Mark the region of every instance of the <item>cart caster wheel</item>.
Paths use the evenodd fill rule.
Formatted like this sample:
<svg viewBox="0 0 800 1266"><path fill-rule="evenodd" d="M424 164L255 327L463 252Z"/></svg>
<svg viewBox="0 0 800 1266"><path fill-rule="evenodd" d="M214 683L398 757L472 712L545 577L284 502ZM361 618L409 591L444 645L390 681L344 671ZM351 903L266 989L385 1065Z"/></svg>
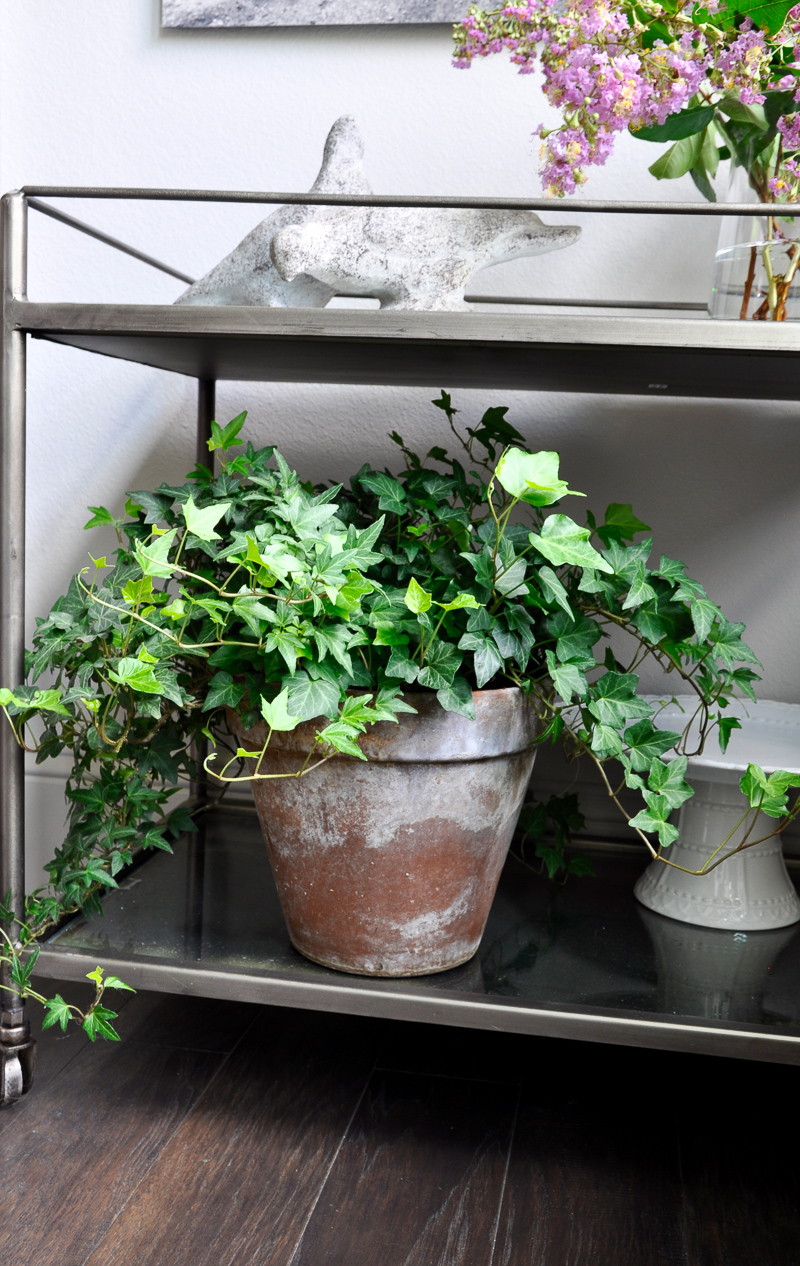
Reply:
<svg viewBox="0 0 800 1266"><path fill-rule="evenodd" d="M13 1105L29 1091L33 1082L36 1042L30 1035L30 1025L25 1019L22 1009L4 1012L0 1018L0 1106Z"/></svg>

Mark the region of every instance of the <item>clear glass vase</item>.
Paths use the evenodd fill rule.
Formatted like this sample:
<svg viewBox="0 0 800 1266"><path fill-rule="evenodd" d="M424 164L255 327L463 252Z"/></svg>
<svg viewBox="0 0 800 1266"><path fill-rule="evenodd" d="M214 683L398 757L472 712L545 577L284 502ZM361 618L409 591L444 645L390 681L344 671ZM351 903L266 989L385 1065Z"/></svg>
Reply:
<svg viewBox="0 0 800 1266"><path fill-rule="evenodd" d="M800 219L754 214L750 216L725 217L721 223L708 310L711 318L722 319L786 320L800 317ZM732 167L727 201L758 205L757 195L750 185L746 168Z"/></svg>

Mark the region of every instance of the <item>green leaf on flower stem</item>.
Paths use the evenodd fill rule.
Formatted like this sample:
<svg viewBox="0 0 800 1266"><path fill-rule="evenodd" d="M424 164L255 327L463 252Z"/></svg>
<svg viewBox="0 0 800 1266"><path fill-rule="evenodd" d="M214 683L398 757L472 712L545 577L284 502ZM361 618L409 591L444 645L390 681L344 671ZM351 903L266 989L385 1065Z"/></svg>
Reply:
<svg viewBox="0 0 800 1266"><path fill-rule="evenodd" d="M699 157L702 146L702 135L698 133L677 141L649 167L650 173L657 179L674 179L685 175L696 163Z"/></svg>
<svg viewBox="0 0 800 1266"><path fill-rule="evenodd" d="M475 710L472 692L468 682L462 677L458 677L450 685L440 688L437 692L437 699L444 710L456 713L465 716L471 720L475 721Z"/></svg>
<svg viewBox="0 0 800 1266"><path fill-rule="evenodd" d="M689 173L696 187L701 194L707 201L712 203L717 201L716 194L707 172L703 164L702 156L692 168ZM713 146L716 154L716 146Z"/></svg>
<svg viewBox="0 0 800 1266"><path fill-rule="evenodd" d="M564 564L581 566L611 574L613 569L601 554L596 551L589 543L590 529L580 527L568 516L561 514L552 514L545 520L540 534L531 532L528 539L547 560L556 566Z"/></svg>
<svg viewBox="0 0 800 1266"><path fill-rule="evenodd" d="M300 721L310 720L320 716L333 717L338 711L341 694L340 688L334 681L324 678L311 680L305 672L299 672L284 683L288 692L287 706L291 714L299 716Z"/></svg>
<svg viewBox="0 0 800 1266"><path fill-rule="evenodd" d="M46 1014L42 1021L43 1030L51 1027L58 1023L64 1033L72 1016L70 1007L58 993L53 999L48 999L44 1004Z"/></svg>
<svg viewBox="0 0 800 1266"><path fill-rule="evenodd" d="M150 664L146 663L139 659L126 657L119 660L115 668L110 670L108 675L112 681L143 693L154 694L163 694L163 687L156 677Z"/></svg>
<svg viewBox="0 0 800 1266"><path fill-rule="evenodd" d="M191 495L181 508L188 531L202 541L208 542L221 539L220 534L214 530L219 521L230 508L230 502L219 503L202 509L196 506Z"/></svg>
<svg viewBox="0 0 800 1266"><path fill-rule="evenodd" d="M502 455L495 471L495 476L505 490L512 495L534 506L548 506L568 495L586 496L568 488L567 483L559 478L559 453L543 451L532 455L514 447L508 447Z"/></svg>
<svg viewBox="0 0 800 1266"><path fill-rule="evenodd" d="M210 452L217 450L225 450L243 445L243 441L236 438L243 427L247 417L247 412L243 411L228 423L224 428L219 426L215 421L211 421L211 438L208 442L208 448Z"/></svg>
<svg viewBox="0 0 800 1266"><path fill-rule="evenodd" d="M682 734L655 728L649 719L642 719L627 729L624 734L624 741L628 749L629 758L634 769L641 771L649 769L653 758L661 755L676 745L681 740Z"/></svg>
<svg viewBox="0 0 800 1266"><path fill-rule="evenodd" d="M684 109L668 117L663 124L644 127L637 130L629 128L630 134L635 138L653 142L678 141L704 131L713 119L715 111L714 106L703 106Z"/></svg>
<svg viewBox="0 0 800 1266"><path fill-rule="evenodd" d="M234 681L232 675L225 671L220 671L214 676L209 684L202 711L207 712L219 707L228 707L235 708L240 701L244 693L244 686Z"/></svg>
<svg viewBox="0 0 800 1266"><path fill-rule="evenodd" d="M762 131L766 131L769 125L766 116L763 105L759 104L746 104L741 101L734 91L726 94L717 102L717 108L724 114L736 122L748 124ZM745 12L749 0L737 0L736 11ZM781 7L777 4L761 3L757 6L762 10Z"/></svg>
<svg viewBox="0 0 800 1266"><path fill-rule="evenodd" d="M177 534L177 529L172 529L166 533L151 540L145 544L137 540L134 545L136 560L145 576L164 578L171 577L173 568L169 561L169 553Z"/></svg>
<svg viewBox="0 0 800 1266"><path fill-rule="evenodd" d="M430 608L432 601L432 595L423 589L413 576L410 581L404 597L405 605L415 614L419 614L426 611Z"/></svg>
<svg viewBox="0 0 800 1266"><path fill-rule="evenodd" d="M280 731L292 731L300 721L300 717L289 713L288 708L288 689L284 688L271 703L262 696L261 703L261 712L270 729Z"/></svg>
<svg viewBox="0 0 800 1266"><path fill-rule="evenodd" d="M740 788L748 800L751 808L758 808L767 815L776 818L783 816L788 807L788 788L793 787L800 787L800 774L780 770L776 771L768 777L760 766L749 764L745 773L740 780Z"/></svg>

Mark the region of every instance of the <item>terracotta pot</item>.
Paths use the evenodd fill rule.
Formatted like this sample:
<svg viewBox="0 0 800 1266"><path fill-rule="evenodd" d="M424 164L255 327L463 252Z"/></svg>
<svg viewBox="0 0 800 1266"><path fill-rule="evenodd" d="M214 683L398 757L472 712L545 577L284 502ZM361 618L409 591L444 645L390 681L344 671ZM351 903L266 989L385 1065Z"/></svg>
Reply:
<svg viewBox="0 0 800 1266"><path fill-rule="evenodd" d="M283 778L254 781L251 785L290 938L299 952L315 962L347 972L380 976L412 976L446 970L468 960L478 947L527 787L535 755L536 718L522 692L513 688L473 693L476 721L443 710L432 693L408 695L418 714L401 714L398 724L379 722L360 741L368 762L338 755L301 779ZM290 733L274 733L260 772L285 773L299 769L325 719L303 723ZM230 713L230 727L249 751L261 748L267 735L263 723L245 732L238 717Z"/></svg>

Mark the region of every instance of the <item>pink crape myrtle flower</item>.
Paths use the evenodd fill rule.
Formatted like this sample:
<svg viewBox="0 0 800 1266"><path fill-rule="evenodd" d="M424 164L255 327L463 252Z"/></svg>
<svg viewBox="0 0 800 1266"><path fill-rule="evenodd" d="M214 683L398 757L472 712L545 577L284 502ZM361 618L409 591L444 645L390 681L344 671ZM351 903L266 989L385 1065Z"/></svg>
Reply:
<svg viewBox="0 0 800 1266"><path fill-rule="evenodd" d="M561 123L553 129L538 128L540 176L549 197L573 193L586 181L589 168L606 163L619 132L657 126L689 106L708 104L721 107L714 120L726 145L726 100L735 98L745 106L763 106L768 91L793 91L799 110L778 119L779 152L773 147L772 195L784 197L787 189L797 189L797 177L786 164L800 149L800 3L790 11L780 32L765 33L748 17L737 27L713 17L724 9L723 0L707 0L702 10L687 0L678 0L677 9L662 7L661 0L520 0L486 12L474 6L455 30L455 65L467 69L475 59L505 52L523 75L541 68L545 98L561 113Z"/></svg>

